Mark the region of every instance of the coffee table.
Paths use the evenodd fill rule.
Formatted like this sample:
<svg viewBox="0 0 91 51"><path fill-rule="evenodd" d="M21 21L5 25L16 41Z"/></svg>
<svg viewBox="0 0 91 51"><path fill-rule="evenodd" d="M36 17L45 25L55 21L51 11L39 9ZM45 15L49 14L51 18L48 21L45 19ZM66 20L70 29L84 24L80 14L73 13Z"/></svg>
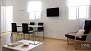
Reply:
<svg viewBox="0 0 91 51"><path fill-rule="evenodd" d="M2 51L44 51L43 48L43 43L41 41L40 43L35 45L29 43L33 42L34 41L26 40L21 40L17 42L21 42L23 43L14 47L9 46L7 45L3 45L2 47ZM23 44L29 44L29 46L27 47L23 47L22 48Z"/></svg>

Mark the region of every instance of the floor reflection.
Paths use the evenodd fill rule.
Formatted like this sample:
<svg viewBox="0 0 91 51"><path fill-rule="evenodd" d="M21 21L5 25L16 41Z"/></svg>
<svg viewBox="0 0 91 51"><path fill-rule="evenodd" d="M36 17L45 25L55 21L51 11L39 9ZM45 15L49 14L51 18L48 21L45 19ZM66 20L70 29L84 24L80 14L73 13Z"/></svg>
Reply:
<svg viewBox="0 0 91 51"><path fill-rule="evenodd" d="M11 34L12 33L8 32L6 33L2 33L1 36L1 44L3 45L7 44L11 42L10 40Z"/></svg>

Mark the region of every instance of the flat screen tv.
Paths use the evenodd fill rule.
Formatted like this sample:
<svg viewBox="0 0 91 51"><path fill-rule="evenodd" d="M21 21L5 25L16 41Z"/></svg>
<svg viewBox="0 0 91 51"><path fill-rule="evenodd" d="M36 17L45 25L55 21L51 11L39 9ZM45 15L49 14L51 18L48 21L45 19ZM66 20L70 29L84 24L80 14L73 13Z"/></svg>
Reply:
<svg viewBox="0 0 91 51"><path fill-rule="evenodd" d="M47 8L47 17L58 17L59 15L59 7L55 7L57 8Z"/></svg>

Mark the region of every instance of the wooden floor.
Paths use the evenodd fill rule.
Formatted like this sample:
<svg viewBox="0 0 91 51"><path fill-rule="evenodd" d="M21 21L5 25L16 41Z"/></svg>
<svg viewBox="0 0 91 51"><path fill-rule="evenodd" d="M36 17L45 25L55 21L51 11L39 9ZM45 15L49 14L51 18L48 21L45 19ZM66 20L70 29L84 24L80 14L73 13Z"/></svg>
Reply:
<svg viewBox="0 0 91 51"><path fill-rule="evenodd" d="M72 45L67 45L67 42L64 40L60 40L47 38L44 40L44 51L91 51L91 50L75 50L74 46ZM4 44L6 44L10 42L10 33L5 33L1 35L0 42L0 51L1 51L1 46ZM14 38L15 38L15 37L14 36Z"/></svg>

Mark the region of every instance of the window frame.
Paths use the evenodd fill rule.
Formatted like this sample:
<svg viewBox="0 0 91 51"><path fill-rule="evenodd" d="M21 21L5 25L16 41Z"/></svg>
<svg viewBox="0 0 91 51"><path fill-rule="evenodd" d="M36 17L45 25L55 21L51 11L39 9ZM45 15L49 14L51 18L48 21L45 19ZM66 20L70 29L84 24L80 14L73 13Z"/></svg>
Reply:
<svg viewBox="0 0 91 51"><path fill-rule="evenodd" d="M76 7L76 14L75 15L77 15L75 16L76 19L70 19L71 17L68 17L69 20L77 20L77 19L89 19L90 18L89 16L91 15L89 15L90 12L89 11L90 10L90 4L86 3L91 0L88 0L85 4L85 5L82 3L82 5L78 3L78 4L74 4L75 2L74 1L76 1L76 0L73 1L73 0L69 0L67 2L68 3L68 15L70 16L69 14L70 13L70 9L69 9L70 7L73 7L73 8ZM81 16L80 11L82 11L80 10L80 7L84 7L85 6L86 9L84 9L85 11L84 11L86 17L84 17L82 18L82 17L80 17ZM71 1L74 2L74 3L71 3L75 5L72 5L70 4L71 2L68 2ZM80 0L81 1L81 0ZM86 1L86 0L85 0ZM77 3L77 2L76 3ZM86 5L87 4L87 5Z"/></svg>
<svg viewBox="0 0 91 51"><path fill-rule="evenodd" d="M30 20L40 20L42 18L42 2L41 1L30 1L28 3L27 11L29 15L29 18ZM39 6L40 7L39 9L41 9L41 10L38 10L36 9L37 11L34 10L33 11L29 11L28 9L30 9L32 6L30 6L30 8L29 8L29 4L33 2L34 5L34 2L37 3L37 2L40 2L40 6ZM30 17L30 14L34 14L32 18ZM40 14L40 16L37 17L36 15ZM35 6L36 8L37 6ZM39 12L39 13L38 12ZM38 13L38 14L37 14ZM38 17L39 17L39 18ZM33 18L33 19L32 19Z"/></svg>

